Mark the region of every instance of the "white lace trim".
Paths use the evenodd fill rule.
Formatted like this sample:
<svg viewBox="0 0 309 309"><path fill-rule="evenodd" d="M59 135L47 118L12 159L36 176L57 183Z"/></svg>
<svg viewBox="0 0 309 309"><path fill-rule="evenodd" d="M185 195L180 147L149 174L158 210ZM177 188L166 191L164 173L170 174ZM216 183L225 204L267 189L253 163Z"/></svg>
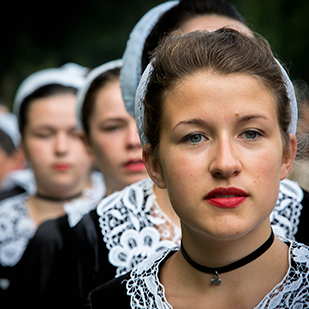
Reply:
<svg viewBox="0 0 309 309"><path fill-rule="evenodd" d="M68 203L64 204L63 209L67 213L69 226L72 228L81 220L83 216L92 210L96 208L96 207L100 201L104 196L106 192L104 181L101 173L97 172L93 172L91 176L92 176L92 189L84 189L82 194L88 198L86 199L76 199Z"/></svg>
<svg viewBox="0 0 309 309"><path fill-rule="evenodd" d="M13 267L19 262L28 244L30 238L32 238L37 228L36 224L29 216L27 212L26 200L29 196L25 193L8 199L0 203L0 264L5 267Z"/></svg>
<svg viewBox="0 0 309 309"><path fill-rule="evenodd" d="M297 309L304 308L308 308L309 304L309 296L308 292L309 286L309 247L295 242L291 242L289 253L290 267L285 277L278 285L274 287L272 291L266 295L256 308L263 309L286 308L293 308ZM127 294L130 298L132 309L156 308L165 309L172 309L172 306L166 301L164 287L159 280L159 270L161 262L165 260L168 254L179 249L167 250L162 256L162 253L155 254L142 262L131 271L130 278L126 284ZM286 239L280 238L284 241L290 243Z"/></svg>
<svg viewBox="0 0 309 309"><path fill-rule="evenodd" d="M116 276L119 276L127 272L140 262L153 253L173 247L180 242L180 229L169 221L166 216L157 205L156 201L156 197L153 191L154 184L149 178L130 186L119 192L117 192L104 199L98 206L97 211L104 240L109 251L109 262L116 267ZM158 227L162 227L162 230L167 232L160 234Z"/></svg>
<svg viewBox="0 0 309 309"><path fill-rule="evenodd" d="M280 182L280 189L278 199L275 207L273 211L270 216L270 220L275 234L279 236L285 237L292 240L295 240L295 234L297 233L299 221L299 216L300 218L302 208L303 192L297 183L287 179Z"/></svg>
<svg viewBox="0 0 309 309"><path fill-rule="evenodd" d="M0 203L0 264L5 267L13 267L19 262L30 240L34 235L37 229L37 225L29 216L27 209L27 202L26 202L30 195L28 193L24 193L4 200ZM68 217L68 221L71 228L75 226L85 214L95 208L105 193L105 187L102 176L96 173L93 173L92 178L93 190L88 190L87 199L76 199L69 203L64 204L63 208ZM28 170L24 173L21 173L22 177L20 181L26 181L27 179L30 181L29 190L33 192L33 184L30 170Z"/></svg>
<svg viewBox="0 0 309 309"><path fill-rule="evenodd" d="M11 172L9 176L10 180L17 185L25 189L25 190L29 195L33 195L35 194L37 189L35 179L32 168L27 168L29 169L25 169Z"/></svg>

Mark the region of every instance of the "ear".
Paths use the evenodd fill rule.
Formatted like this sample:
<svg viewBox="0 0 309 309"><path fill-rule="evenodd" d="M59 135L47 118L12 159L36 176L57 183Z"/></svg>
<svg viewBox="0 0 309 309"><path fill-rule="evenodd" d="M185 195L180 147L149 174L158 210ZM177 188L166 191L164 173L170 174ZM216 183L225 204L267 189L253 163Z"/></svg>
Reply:
<svg viewBox="0 0 309 309"><path fill-rule="evenodd" d="M150 144L148 142L143 148L143 158L145 166L150 177L153 181L159 188L164 189L166 188L166 185L164 177L162 170L161 165L157 157L154 153Z"/></svg>
<svg viewBox="0 0 309 309"><path fill-rule="evenodd" d="M281 167L280 180L286 179L293 166L297 150L297 140L295 136L296 135L290 134L290 141L289 150L285 150L283 154L282 162Z"/></svg>

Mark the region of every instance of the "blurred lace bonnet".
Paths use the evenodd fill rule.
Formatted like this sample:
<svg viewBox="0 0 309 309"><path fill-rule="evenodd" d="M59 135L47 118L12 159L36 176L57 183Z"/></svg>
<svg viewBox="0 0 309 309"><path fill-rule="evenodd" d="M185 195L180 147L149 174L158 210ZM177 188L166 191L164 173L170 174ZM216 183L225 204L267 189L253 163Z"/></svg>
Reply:
<svg viewBox="0 0 309 309"><path fill-rule="evenodd" d="M31 75L23 81L18 89L14 100L13 107L13 111L18 118L19 114L20 108L25 99L35 91L40 88L47 85L54 84L59 84L68 87L72 87L78 89L83 85L86 73L87 73L88 69L77 64L73 63L68 63L58 68L52 68L39 71Z"/></svg>
<svg viewBox="0 0 309 309"><path fill-rule="evenodd" d="M117 68L121 68L123 63L121 59L117 59L119 60L115 60L111 61L99 66L92 70L86 78L84 85L78 90L77 97L76 113L77 115L77 126L79 130L83 130L82 117L82 111L85 98L92 83L97 77L104 73Z"/></svg>
<svg viewBox="0 0 309 309"><path fill-rule="evenodd" d="M128 113L134 117L134 100L136 92L142 73L142 66L141 59L145 42L148 36L162 15L173 7L177 5L180 1L168 1L153 8L146 13L134 27L129 37L123 57L123 65L120 76L120 83L122 94Z"/></svg>

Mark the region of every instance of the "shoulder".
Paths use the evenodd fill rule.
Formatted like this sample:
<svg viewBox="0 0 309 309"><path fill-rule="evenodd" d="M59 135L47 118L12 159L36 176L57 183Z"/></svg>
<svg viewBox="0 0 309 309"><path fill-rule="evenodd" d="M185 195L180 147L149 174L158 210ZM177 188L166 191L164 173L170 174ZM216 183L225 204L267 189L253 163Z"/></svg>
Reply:
<svg viewBox="0 0 309 309"><path fill-rule="evenodd" d="M127 281L130 277L130 273L127 274L112 280L100 286L91 292L88 299L88 308L103 308L107 304L111 304L111 307L116 308L130 308L130 299L128 295L127 296L126 285Z"/></svg>

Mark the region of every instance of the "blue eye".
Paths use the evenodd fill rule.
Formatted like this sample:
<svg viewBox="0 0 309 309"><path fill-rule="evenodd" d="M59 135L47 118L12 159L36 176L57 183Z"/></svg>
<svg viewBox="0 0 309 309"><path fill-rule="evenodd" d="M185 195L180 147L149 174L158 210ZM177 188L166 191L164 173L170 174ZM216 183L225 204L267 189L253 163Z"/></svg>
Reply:
<svg viewBox="0 0 309 309"><path fill-rule="evenodd" d="M258 139L256 138L260 137L261 134L258 132L251 130L249 130L243 133L243 134L246 139L251 140Z"/></svg>
<svg viewBox="0 0 309 309"><path fill-rule="evenodd" d="M194 144L199 143L203 140L204 137L200 134L194 134L189 137L189 141Z"/></svg>

